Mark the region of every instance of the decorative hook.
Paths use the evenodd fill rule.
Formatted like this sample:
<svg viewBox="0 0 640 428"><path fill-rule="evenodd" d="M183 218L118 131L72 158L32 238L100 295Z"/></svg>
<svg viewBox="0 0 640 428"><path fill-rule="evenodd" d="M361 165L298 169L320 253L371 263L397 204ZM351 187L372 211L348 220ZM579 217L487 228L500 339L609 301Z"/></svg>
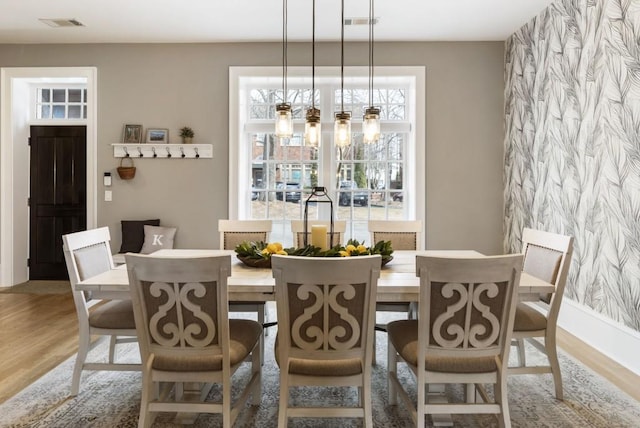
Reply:
<svg viewBox="0 0 640 428"><path fill-rule="evenodd" d="M126 146L124 147L123 148L123 149L125 153L125 157L130 157L130 153L129 155L128 150Z"/></svg>
<svg viewBox="0 0 640 428"><path fill-rule="evenodd" d="M138 145L137 149L140 158L144 157L144 156L140 147Z"/></svg>
<svg viewBox="0 0 640 428"><path fill-rule="evenodd" d="M183 147L180 147L181 157L184 158L187 156L185 155Z"/></svg>
<svg viewBox="0 0 640 428"><path fill-rule="evenodd" d="M166 147L167 154L167 158L171 158L172 157L169 147Z"/></svg>
<svg viewBox="0 0 640 428"><path fill-rule="evenodd" d="M196 158L199 158L200 156L198 152L198 148L196 147L194 147L195 155Z"/></svg>
<svg viewBox="0 0 640 428"><path fill-rule="evenodd" d="M152 147L153 157L156 158L157 158L157 155L155 147Z"/></svg>

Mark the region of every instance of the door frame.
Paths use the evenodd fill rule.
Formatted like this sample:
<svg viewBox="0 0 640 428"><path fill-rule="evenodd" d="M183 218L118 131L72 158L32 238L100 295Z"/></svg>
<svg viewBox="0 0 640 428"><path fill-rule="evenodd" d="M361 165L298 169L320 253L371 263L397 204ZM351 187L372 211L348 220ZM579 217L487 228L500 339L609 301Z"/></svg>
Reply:
<svg viewBox="0 0 640 428"><path fill-rule="evenodd" d="M29 167L29 148L27 142L30 125L36 122L32 117L30 110L32 104L25 100L24 91L28 91L29 84L37 81L48 83L48 79L82 78L86 79L87 91L87 119L80 123L87 126L87 208L86 216L88 229L96 227L97 217L97 67L10 67L0 69L0 243L0 287L11 286L28 280L28 271L27 262L29 251L29 229L27 199L29 195L28 181ZM77 121L66 121L56 125L78 125Z"/></svg>

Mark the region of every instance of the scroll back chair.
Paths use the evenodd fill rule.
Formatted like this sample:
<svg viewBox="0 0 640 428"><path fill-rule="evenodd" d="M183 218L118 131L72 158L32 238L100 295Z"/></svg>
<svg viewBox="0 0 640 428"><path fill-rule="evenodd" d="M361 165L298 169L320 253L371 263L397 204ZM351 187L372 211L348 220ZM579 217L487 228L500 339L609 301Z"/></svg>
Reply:
<svg viewBox="0 0 640 428"><path fill-rule="evenodd" d="M507 363L522 261L522 254L468 259L416 256L416 271L420 279L420 299L418 320L396 320L388 324L389 404L396 405L398 395L410 411L416 427L424 427L426 414L484 413L499 414L498 420L501 427L510 427L510 421L507 396ZM426 385L439 384L467 384L467 402L439 403L429 402L426 395ZM415 406L400 381L397 372L398 361L405 362L416 378L417 400ZM485 382L494 385L494 400L490 399L484 387ZM482 402L475 401L478 395Z"/></svg>
<svg viewBox="0 0 640 428"><path fill-rule="evenodd" d="M557 353L556 338L557 322L573 250L573 237L533 229L525 228L522 236L524 260L523 271L539 278L554 285L556 290L551 295L541 295L538 302L522 302L517 305L515 318L512 344L517 347L518 366L509 368L509 374L532 374L551 373L554 381L556 398L562 401L563 395L562 377ZM548 358L549 366L527 366L525 354L525 339ZM544 337L544 345L536 339Z"/></svg>
<svg viewBox="0 0 640 428"><path fill-rule="evenodd" d="M304 220L291 220L291 229L294 240L294 245L298 247L303 247L305 235L304 224ZM334 233L333 246L343 244L343 238L346 231L346 221L342 220L334 220ZM308 220L306 234L308 234L307 244L311 244L311 229L312 225L324 225L327 229L327 247L331 247L330 221L324 220Z"/></svg>
<svg viewBox="0 0 640 428"><path fill-rule="evenodd" d="M280 368L280 391L278 417L278 427L285 428L290 417L362 417L366 428L372 428L371 387L371 363L373 348L372 344L375 318L375 298L381 263L381 255L344 258L322 258L287 256L272 256L272 269L276 285L276 296L279 325L275 350L276 360ZM293 406L289 400L290 388L300 386L341 387L358 386L359 400L356 406L348 406L343 403L338 407L309 407Z"/></svg>
<svg viewBox="0 0 640 428"><path fill-rule="evenodd" d="M110 245L110 235L108 227L99 228L62 235L64 255L79 324L79 347L72 377L71 395L76 396L79 392L82 370L141 371L141 364L115 363L115 357L116 345L136 341L136 331L131 300L117 300L107 301L92 298L90 294L76 289L77 284L81 281L114 268ZM91 344L91 335L110 336L108 363L87 362L88 352L100 342L95 341Z"/></svg>
<svg viewBox="0 0 640 428"><path fill-rule="evenodd" d="M222 427L230 428L251 395L254 406L261 403L261 359L259 341L263 327L254 320L228 319L228 300L227 279L231 272L231 255L184 258L164 258L129 253L125 256L143 365L142 392L139 427L149 427L158 412L222 413ZM251 376L236 400L232 402L232 376L250 354L251 358ZM182 383L201 383L205 385L198 401L188 400L183 396ZM222 402L210 402L205 399L213 382L221 385ZM175 384L173 400L166 391L160 392L160 383Z"/></svg>

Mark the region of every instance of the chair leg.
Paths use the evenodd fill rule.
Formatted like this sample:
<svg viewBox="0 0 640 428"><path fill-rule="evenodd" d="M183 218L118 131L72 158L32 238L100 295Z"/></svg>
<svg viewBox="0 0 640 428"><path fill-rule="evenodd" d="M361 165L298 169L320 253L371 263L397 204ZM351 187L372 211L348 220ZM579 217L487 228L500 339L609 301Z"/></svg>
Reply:
<svg viewBox="0 0 640 428"><path fill-rule="evenodd" d="M79 389L82 372L90 347L90 336L87 330L81 328L79 333L79 337L78 352L76 358L72 379L71 396L75 396L79 393Z"/></svg>
<svg viewBox="0 0 640 428"><path fill-rule="evenodd" d="M397 401L398 393L396 387L394 383L391 379L391 373L397 374L397 354L395 349L390 340L388 340L388 344L387 367L388 375L387 379L388 385L388 399L390 405L397 405Z"/></svg>
<svg viewBox="0 0 640 428"><path fill-rule="evenodd" d="M109 363L112 364L114 363L115 355L115 350L117 342L117 336L113 335L111 337L110 335L109 354Z"/></svg>
<svg viewBox="0 0 640 428"><path fill-rule="evenodd" d="M359 387L360 404L363 408L364 414L364 428L373 428L372 408L371 399L371 383L370 379L365 379L365 384L363 387Z"/></svg>
<svg viewBox="0 0 640 428"><path fill-rule="evenodd" d="M257 306L257 313L258 323L262 326L264 326L266 320L265 316L266 304L261 304ZM260 353L261 359L261 363L263 366L264 362L265 346L265 342L264 337L266 333L264 329L263 329L262 333L259 338L261 351Z"/></svg>
<svg viewBox="0 0 640 428"><path fill-rule="evenodd" d="M548 360L550 365L555 387L556 398L559 400L563 400L563 390L562 377L558 358L557 349L555 341L555 335L548 335L545 339L545 347Z"/></svg>
<svg viewBox="0 0 640 428"><path fill-rule="evenodd" d="M252 357L252 361L251 365L252 375L257 375L257 381L255 385L252 390L252 404L256 406L260 405L261 403L262 387L261 389L262 381L262 365L263 357L259 345L254 348Z"/></svg>
<svg viewBox="0 0 640 428"><path fill-rule="evenodd" d="M280 392L279 399L278 422L278 428L287 428L288 418L287 414L289 398L289 389L288 385L287 376L281 374L280 379ZM287 370L285 364L281 364L280 370Z"/></svg>
<svg viewBox="0 0 640 428"><path fill-rule="evenodd" d="M520 339L516 339L516 340L518 351L517 356L518 354L518 366L522 367L526 366L525 342L521 337Z"/></svg>
<svg viewBox="0 0 640 428"><path fill-rule="evenodd" d="M149 413L149 405L151 396L154 389L154 383L151 378L151 373L143 373L142 388L139 422L138 423L138 428L147 428L151 426L152 419Z"/></svg>
<svg viewBox="0 0 640 428"><path fill-rule="evenodd" d="M498 378L496 383L494 392L495 400L500 406L501 413L498 417L499 427L502 428L511 428L511 423L509 409L508 405L507 386L507 380L506 371L503 371L498 374Z"/></svg>

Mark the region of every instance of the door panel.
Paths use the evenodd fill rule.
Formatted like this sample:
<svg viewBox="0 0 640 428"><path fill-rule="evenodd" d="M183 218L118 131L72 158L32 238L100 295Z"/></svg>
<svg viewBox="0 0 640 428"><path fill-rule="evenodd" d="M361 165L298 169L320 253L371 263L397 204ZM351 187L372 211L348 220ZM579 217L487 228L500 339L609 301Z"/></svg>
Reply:
<svg viewBox="0 0 640 428"><path fill-rule="evenodd" d="M86 126L31 126L30 203L30 251L29 278L33 280L40 279L68 279L62 248L62 235L68 233L86 229Z"/></svg>

